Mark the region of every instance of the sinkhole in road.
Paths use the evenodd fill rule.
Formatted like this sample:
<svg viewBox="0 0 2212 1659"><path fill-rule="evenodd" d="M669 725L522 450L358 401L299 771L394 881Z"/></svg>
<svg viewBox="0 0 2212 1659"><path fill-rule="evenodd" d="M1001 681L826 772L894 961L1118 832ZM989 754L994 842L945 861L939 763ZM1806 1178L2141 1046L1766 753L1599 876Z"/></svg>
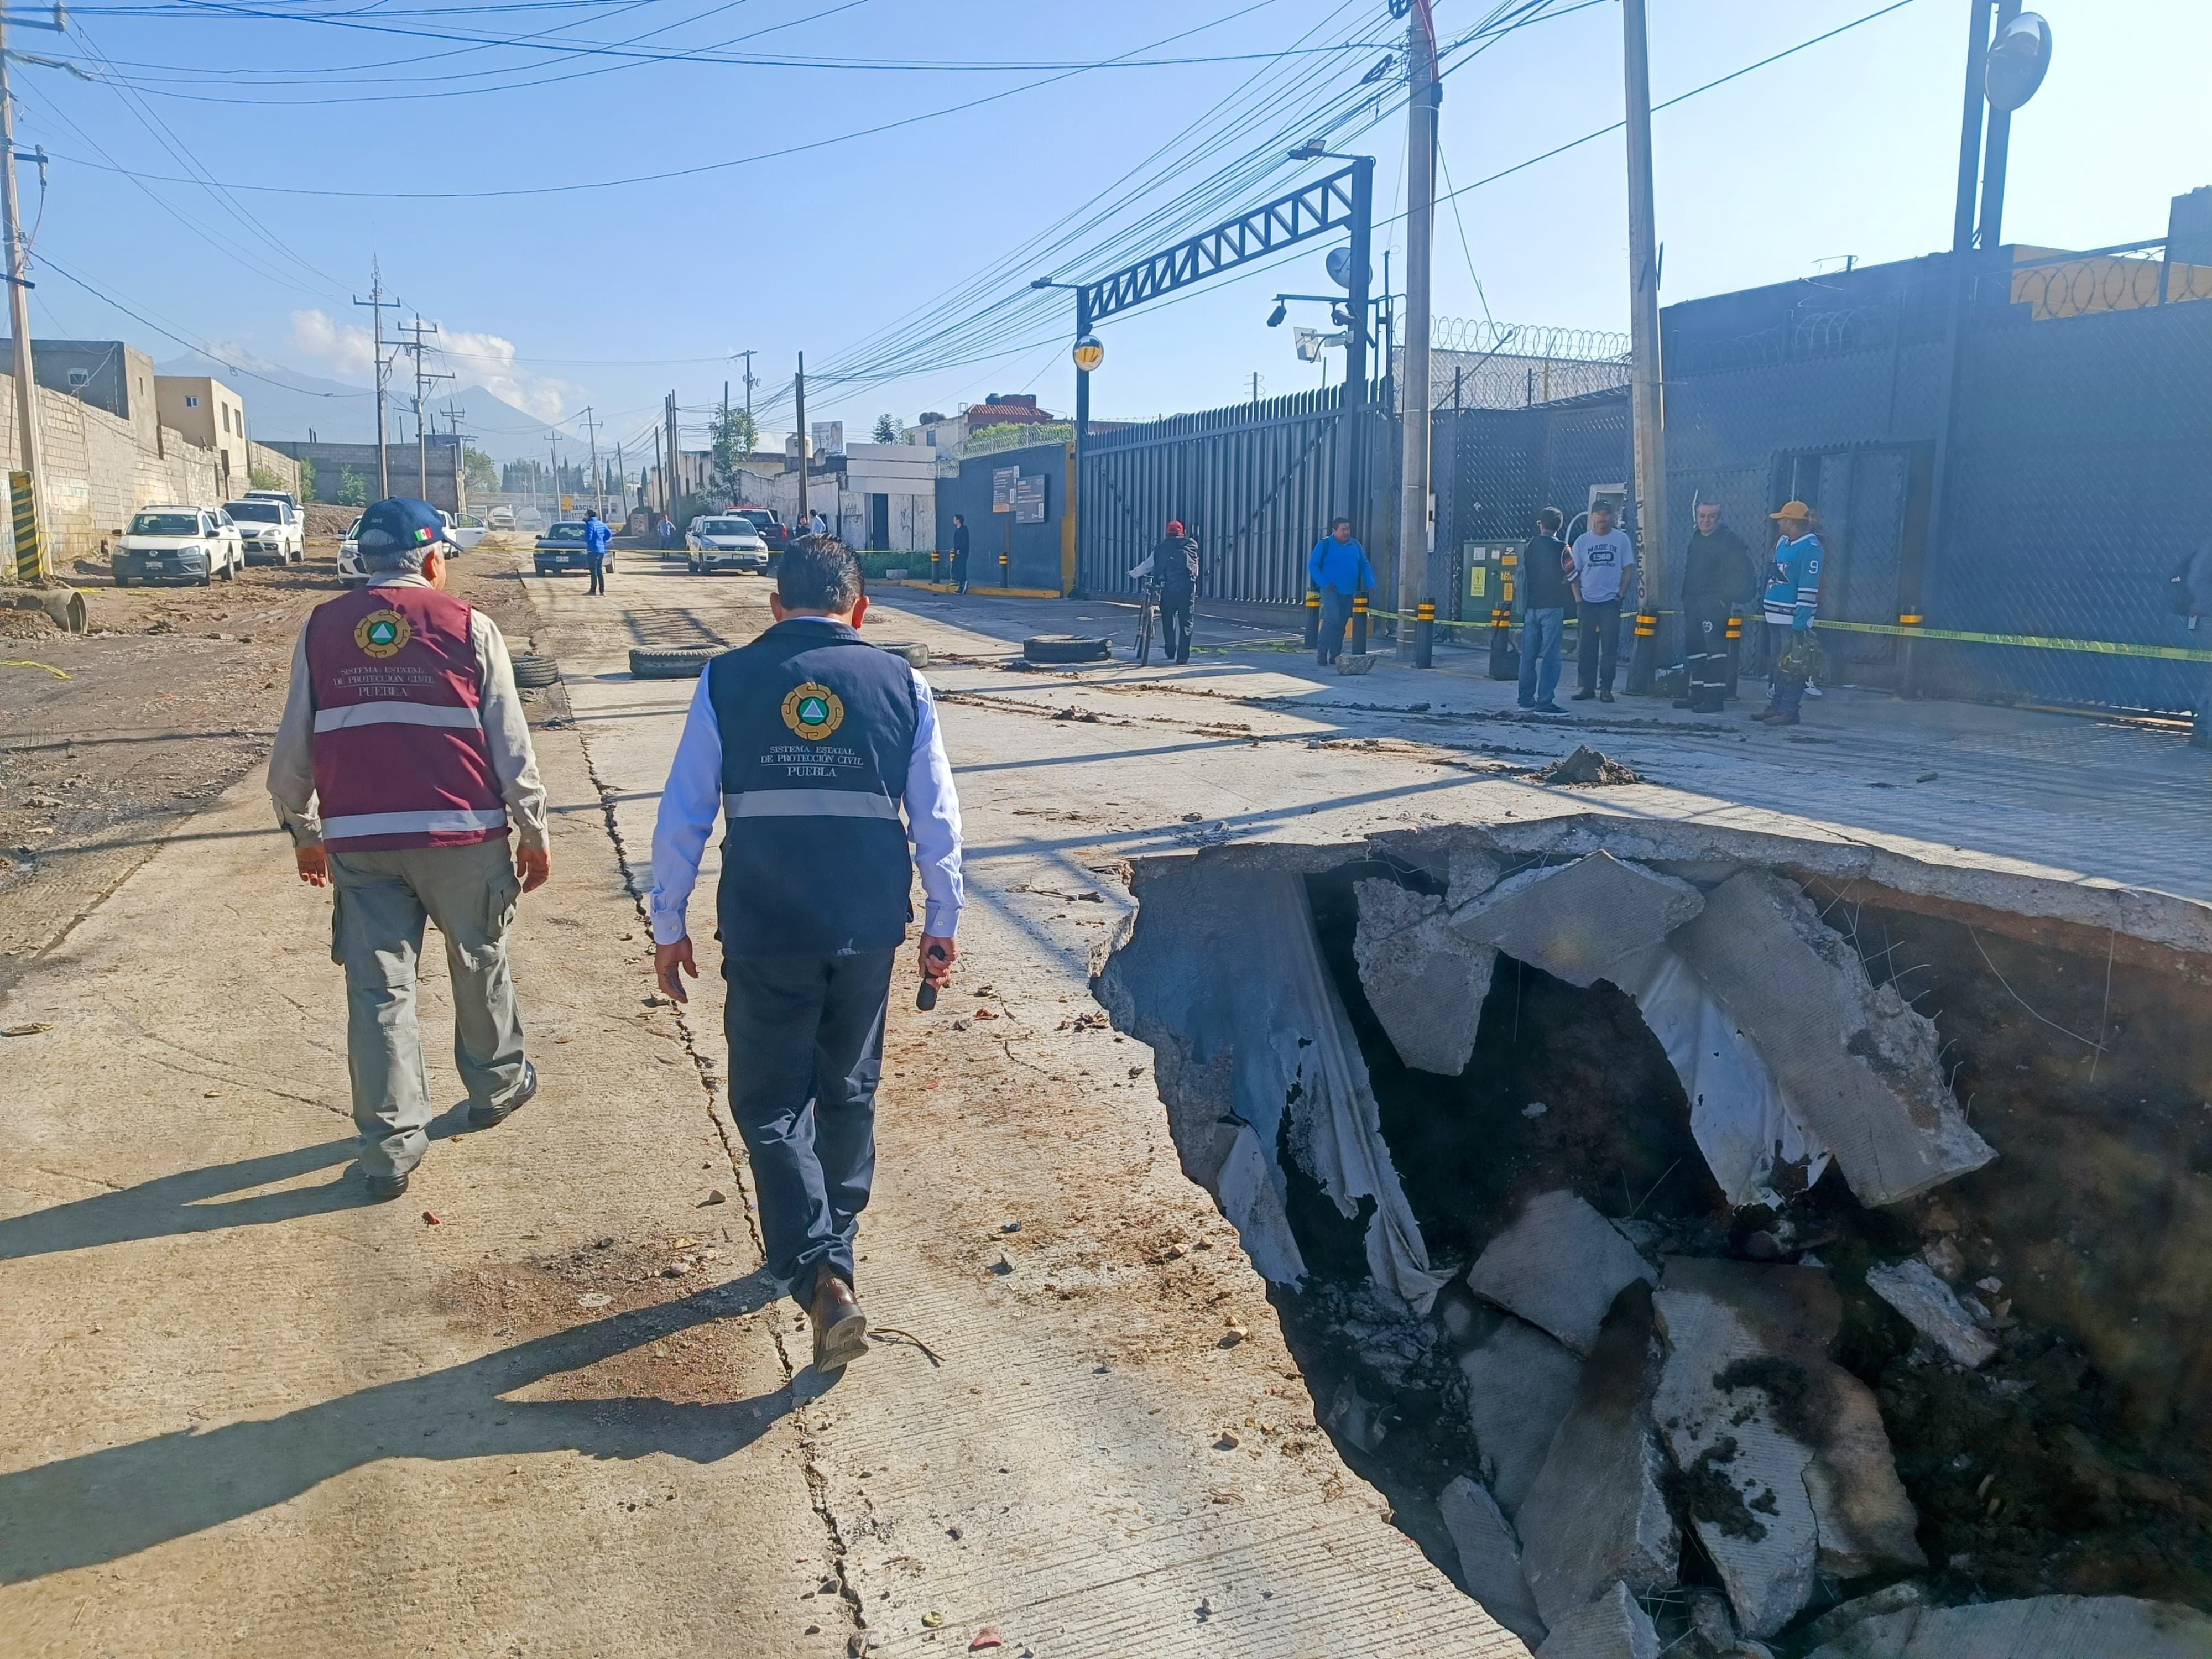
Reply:
<svg viewBox="0 0 2212 1659"><path fill-rule="evenodd" d="M1786 839L1592 817L1540 827L1463 826L1380 836L1356 848L1227 848L1133 866L1137 921L1094 982L1119 1027L1150 1043L1182 1163L1238 1227L1341 1455L1391 1500L1394 1522L1533 1648L1564 1626L1693 1655L1903 1656L1970 1644L2009 1618L2087 1641L2064 1652L2212 1652L2212 932L2196 907Z"/></svg>

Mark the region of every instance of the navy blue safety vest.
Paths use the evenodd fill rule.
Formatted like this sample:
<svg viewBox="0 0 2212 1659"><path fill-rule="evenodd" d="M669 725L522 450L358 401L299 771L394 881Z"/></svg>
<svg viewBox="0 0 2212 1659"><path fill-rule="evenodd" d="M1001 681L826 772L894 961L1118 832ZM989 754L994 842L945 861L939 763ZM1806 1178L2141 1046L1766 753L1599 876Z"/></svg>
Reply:
<svg viewBox="0 0 2212 1659"><path fill-rule="evenodd" d="M912 860L900 808L919 719L912 670L903 659L865 643L850 626L813 620L792 620L709 663L708 689L720 738L726 836L718 896L718 920L726 954L741 957L851 954L898 946L911 919Z"/></svg>

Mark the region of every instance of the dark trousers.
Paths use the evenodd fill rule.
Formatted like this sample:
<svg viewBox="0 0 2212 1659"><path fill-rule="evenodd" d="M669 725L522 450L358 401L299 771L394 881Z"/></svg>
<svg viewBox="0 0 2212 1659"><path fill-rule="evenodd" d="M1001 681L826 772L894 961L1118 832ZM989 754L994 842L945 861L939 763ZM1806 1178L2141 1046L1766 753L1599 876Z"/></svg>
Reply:
<svg viewBox="0 0 2212 1659"><path fill-rule="evenodd" d="M956 549L951 556L951 580L962 592L966 592L969 582L969 556L968 550Z"/></svg>
<svg viewBox="0 0 2212 1659"><path fill-rule="evenodd" d="M1343 650L1346 627L1352 613L1353 597L1331 586L1321 588L1322 612L1316 661L1324 664L1334 662Z"/></svg>
<svg viewBox="0 0 2212 1659"><path fill-rule="evenodd" d="M592 557L587 560L589 578L588 594L603 594L606 591L605 568L605 561L603 557Z"/></svg>
<svg viewBox="0 0 2212 1659"><path fill-rule="evenodd" d="M1725 702L1728 678L1728 624L1732 608L1729 603L1692 597L1685 599L1685 653L1688 683L1687 695L1695 711L1718 712Z"/></svg>
<svg viewBox="0 0 2212 1659"><path fill-rule="evenodd" d="M1163 590L1158 602L1163 641L1167 659L1179 663L1188 663L1191 641L1193 595L1190 591Z"/></svg>
<svg viewBox="0 0 2212 1659"><path fill-rule="evenodd" d="M825 1265L851 1281L858 1218L870 1195L875 1160L872 1126L894 950L840 956L725 958L732 1113L750 1156L769 1271L801 1299L811 1291L818 1269Z"/></svg>
<svg viewBox="0 0 2212 1659"><path fill-rule="evenodd" d="M1584 692L1611 691L1615 679L1620 601L1617 599L1605 601L1579 601L1577 615L1578 625L1577 667L1579 689Z"/></svg>

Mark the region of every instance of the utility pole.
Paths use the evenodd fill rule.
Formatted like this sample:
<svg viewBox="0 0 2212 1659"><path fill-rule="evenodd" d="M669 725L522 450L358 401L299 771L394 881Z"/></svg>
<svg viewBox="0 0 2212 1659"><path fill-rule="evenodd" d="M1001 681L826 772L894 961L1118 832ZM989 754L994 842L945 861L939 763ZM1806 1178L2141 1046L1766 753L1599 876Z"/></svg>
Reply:
<svg viewBox="0 0 2212 1659"><path fill-rule="evenodd" d="M805 421L804 354L801 350L798 355L798 368L795 380L795 416L799 469L798 492L798 518L802 523L809 517L809 466L808 436Z"/></svg>
<svg viewBox="0 0 2212 1659"><path fill-rule="evenodd" d="M16 175L12 96L8 85L4 17L0 17L0 232L5 238L20 466L29 479L33 518L39 522L36 552L28 572L16 568L17 578L43 584L50 574L52 556L44 526L49 515L44 482L42 443L38 420L27 300L27 252L21 227ZM0 566L14 568L15 547L11 545Z"/></svg>
<svg viewBox="0 0 2212 1659"><path fill-rule="evenodd" d="M751 362L756 352L750 349L732 355L744 359L745 369L742 382L744 389L744 409L750 419L753 413L752 392L757 382L752 372Z"/></svg>
<svg viewBox="0 0 2212 1659"><path fill-rule="evenodd" d="M551 510L553 516L558 517L563 509L562 504L562 490L557 455L558 435L557 428L549 432L552 506Z"/></svg>
<svg viewBox="0 0 2212 1659"><path fill-rule="evenodd" d="M665 431L666 460L664 473L664 509L673 520L675 507L680 502L678 411L673 390L665 398Z"/></svg>
<svg viewBox="0 0 2212 1659"><path fill-rule="evenodd" d="M623 441L617 441L616 445L617 455L617 476L618 483L617 511L627 520L628 514L628 484Z"/></svg>
<svg viewBox="0 0 2212 1659"><path fill-rule="evenodd" d="M405 325L405 330L412 337L404 346L414 355L416 386L412 405L417 432L420 498L427 501L429 498L427 430L424 406L428 384L435 380L453 378L450 374L426 371L424 354L428 348L426 336L439 333L439 325L426 324L417 313L412 323Z"/></svg>
<svg viewBox="0 0 2212 1659"><path fill-rule="evenodd" d="M586 425L593 490L594 509L601 518L605 518L605 495L596 447L596 429L592 406L586 405L582 413Z"/></svg>
<svg viewBox="0 0 2212 1659"><path fill-rule="evenodd" d="M1434 625L1430 574L1432 510L1431 504L1430 286L1437 148L1437 107L1441 88L1437 79L1433 19L1430 0L1413 0L1407 40L1409 66L1407 245L1407 351L1403 386L1402 476L1397 588L1396 657L1425 668L1431 664Z"/></svg>
<svg viewBox="0 0 2212 1659"><path fill-rule="evenodd" d="M453 441L457 469L457 512L465 507L465 495L467 475L467 461L466 440L474 434L465 434L460 428L461 412L449 404L446 412Z"/></svg>
<svg viewBox="0 0 2212 1659"><path fill-rule="evenodd" d="M1634 486L1631 497L1641 568L1638 613L1626 690L1638 696L1650 693L1662 647L1656 619L1668 592L1664 580L1670 524L1667 511L1657 243L1656 234L1645 0L1623 0L1625 91L1632 302L1632 395Z"/></svg>
<svg viewBox="0 0 2212 1659"><path fill-rule="evenodd" d="M386 302L381 295L380 262L372 258L372 298L365 301L356 296L352 303L372 308L374 344L374 368L376 388L376 421L380 499L388 498L391 494L386 426L386 406L389 364L385 353L381 331L382 313L385 309L401 310L403 305L396 299Z"/></svg>

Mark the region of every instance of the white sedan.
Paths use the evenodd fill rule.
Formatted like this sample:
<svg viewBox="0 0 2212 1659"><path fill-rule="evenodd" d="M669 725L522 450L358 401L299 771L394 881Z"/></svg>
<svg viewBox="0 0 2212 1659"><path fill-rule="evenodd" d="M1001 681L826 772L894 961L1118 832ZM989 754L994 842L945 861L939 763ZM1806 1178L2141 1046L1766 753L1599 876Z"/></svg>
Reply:
<svg viewBox="0 0 2212 1659"><path fill-rule="evenodd" d="M686 536L689 568L695 574L726 568L765 574L769 567L769 549L751 520L741 515L701 517L692 520Z"/></svg>

